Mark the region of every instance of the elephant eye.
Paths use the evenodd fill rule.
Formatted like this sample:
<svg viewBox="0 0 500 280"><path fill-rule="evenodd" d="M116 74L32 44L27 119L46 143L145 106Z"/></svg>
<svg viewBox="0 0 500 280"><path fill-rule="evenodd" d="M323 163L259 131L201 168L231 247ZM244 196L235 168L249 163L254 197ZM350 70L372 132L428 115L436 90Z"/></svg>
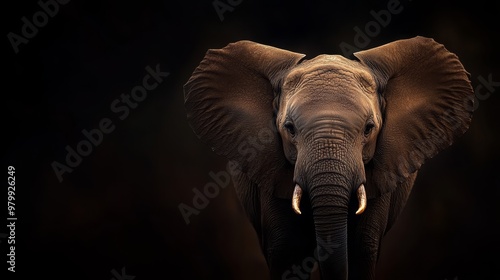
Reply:
<svg viewBox="0 0 500 280"><path fill-rule="evenodd" d="M287 121L284 125L284 127L292 137L295 136L296 133L295 128L293 124L294 123L288 122Z"/></svg>
<svg viewBox="0 0 500 280"><path fill-rule="evenodd" d="M375 126L375 124L371 121L369 121L366 125L364 131L364 135L365 137L369 136L369 135L372 131Z"/></svg>

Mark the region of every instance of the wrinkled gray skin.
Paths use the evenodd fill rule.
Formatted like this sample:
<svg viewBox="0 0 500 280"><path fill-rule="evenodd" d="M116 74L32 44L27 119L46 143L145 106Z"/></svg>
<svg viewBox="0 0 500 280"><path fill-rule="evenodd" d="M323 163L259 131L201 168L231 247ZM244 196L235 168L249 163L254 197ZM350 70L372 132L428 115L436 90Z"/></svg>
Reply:
<svg viewBox="0 0 500 280"><path fill-rule="evenodd" d="M240 171L234 174L235 187L248 216L255 227L273 279L308 279L315 258L322 279L373 279L382 238L394 222L404 206L421 164L448 146L468 129L472 113L473 94L468 75L456 56L430 38L414 37L356 53L353 60L336 55L322 55L308 60L301 54L242 40L217 50L209 50L184 87L188 119L196 134L219 154L236 163ZM358 208L357 190L363 184L368 198L366 210L358 215L354 214ZM303 191L299 216L292 208L292 193L297 184Z"/></svg>

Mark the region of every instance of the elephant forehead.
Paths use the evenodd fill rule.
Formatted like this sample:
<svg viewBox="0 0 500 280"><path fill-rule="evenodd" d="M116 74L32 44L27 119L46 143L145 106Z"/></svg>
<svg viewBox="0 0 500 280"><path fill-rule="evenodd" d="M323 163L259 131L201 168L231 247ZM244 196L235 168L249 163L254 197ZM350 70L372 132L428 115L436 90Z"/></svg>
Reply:
<svg viewBox="0 0 500 280"><path fill-rule="evenodd" d="M362 115L369 113L373 103L371 99L367 95L357 91L351 91L348 93L338 92L336 93L327 89L319 91L315 88L310 90L307 86L299 90L289 97L287 102L288 112L295 115L299 115L308 112L313 114L322 111L335 112L347 111L356 112Z"/></svg>
<svg viewBox="0 0 500 280"><path fill-rule="evenodd" d="M331 92L347 90L351 88L360 88L368 92L375 92L375 82L369 71L357 61L350 60L338 55L321 55L303 63L289 72L284 81L283 90L292 90L307 87L327 90Z"/></svg>

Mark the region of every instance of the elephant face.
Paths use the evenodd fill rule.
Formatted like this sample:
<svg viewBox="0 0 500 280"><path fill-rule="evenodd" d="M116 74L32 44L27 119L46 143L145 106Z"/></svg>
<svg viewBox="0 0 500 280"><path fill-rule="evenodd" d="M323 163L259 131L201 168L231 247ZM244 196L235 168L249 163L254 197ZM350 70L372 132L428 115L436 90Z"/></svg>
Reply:
<svg viewBox="0 0 500 280"><path fill-rule="evenodd" d="M281 102L277 116L277 124L282 140L285 155L289 162L295 165L299 154L307 158L306 147L314 141L332 141L337 138L341 140L341 145L349 145L352 152L351 157L360 166L373 158L378 132L382 125L382 117L376 85L372 75L367 69L358 62L349 60L339 56L330 56L322 55L304 63L294 69L284 78ZM298 177L303 172L296 170L294 174ZM364 181L365 174L360 175Z"/></svg>
<svg viewBox="0 0 500 280"><path fill-rule="evenodd" d="M354 61L335 55L323 55L307 60L304 55L248 41L241 41L217 50L209 50L184 87L188 119L195 133L216 152L238 163L244 174L261 189L261 193L290 199L293 208L298 214L302 192L306 192L310 203L318 244L336 247L331 256L319 263L322 276L326 279L347 279L347 227L348 205L355 192L359 202L358 214L362 213L369 199L394 190L415 173L425 161L450 144L468 128L472 112L473 93L468 76L458 58L432 39L420 37L396 41L373 49L355 53ZM250 158L242 153L244 145L264 131L271 132L271 137L259 145Z"/></svg>
<svg viewBox="0 0 500 280"><path fill-rule="evenodd" d="M358 62L334 55L321 55L294 68L284 78L279 106L276 120L276 124L281 137L285 157L295 168L293 181L297 186L297 194L302 193L302 187L310 188L315 172L328 173L331 168L341 163L347 168L342 173L349 181L342 184L351 192L355 188L361 187L359 191L359 199L365 199L364 186L366 179L364 164L368 163L374 155L378 133L382 125L382 115L375 81L369 70ZM300 214L299 206L300 197L294 197L294 210ZM313 159L321 160L323 164L329 161L333 163L315 167ZM360 201L359 215L363 211L366 201ZM330 146L330 149L311 148L318 146Z"/></svg>

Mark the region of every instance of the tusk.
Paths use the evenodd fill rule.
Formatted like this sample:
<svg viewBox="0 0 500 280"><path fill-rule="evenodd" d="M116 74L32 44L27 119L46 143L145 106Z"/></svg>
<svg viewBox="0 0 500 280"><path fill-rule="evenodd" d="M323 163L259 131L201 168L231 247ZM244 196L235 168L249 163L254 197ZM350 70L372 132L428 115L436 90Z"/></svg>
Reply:
<svg viewBox="0 0 500 280"><path fill-rule="evenodd" d="M367 202L366 194L364 185L362 184L361 184L357 191L358 203L359 201L359 207L357 211L356 210L356 215L358 215L364 212L366 208Z"/></svg>
<svg viewBox="0 0 500 280"><path fill-rule="evenodd" d="M294 189L292 203L292 207L296 214L301 214L300 207L300 203L302 194L302 190L300 186L297 183Z"/></svg>

